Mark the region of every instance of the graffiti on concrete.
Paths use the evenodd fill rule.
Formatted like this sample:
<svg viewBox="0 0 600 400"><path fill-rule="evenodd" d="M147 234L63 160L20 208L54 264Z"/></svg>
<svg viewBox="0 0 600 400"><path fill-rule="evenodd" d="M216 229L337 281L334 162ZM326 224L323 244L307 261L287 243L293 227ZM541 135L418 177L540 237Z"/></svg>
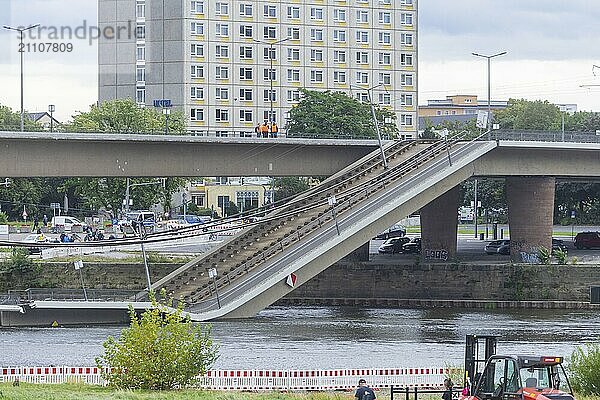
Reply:
<svg viewBox="0 0 600 400"><path fill-rule="evenodd" d="M530 264L541 264L539 256L537 253L534 253L520 252L520 255L522 262Z"/></svg>
<svg viewBox="0 0 600 400"><path fill-rule="evenodd" d="M424 254L424 258L427 260L436 260L447 261L448 259L448 251L444 249L440 250L437 250L425 249Z"/></svg>

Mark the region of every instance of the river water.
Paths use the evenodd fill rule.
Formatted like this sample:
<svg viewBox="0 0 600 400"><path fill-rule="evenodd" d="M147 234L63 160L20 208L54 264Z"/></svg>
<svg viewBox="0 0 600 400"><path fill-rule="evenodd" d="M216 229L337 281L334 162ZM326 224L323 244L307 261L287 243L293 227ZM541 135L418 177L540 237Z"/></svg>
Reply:
<svg viewBox="0 0 600 400"><path fill-rule="evenodd" d="M443 309L386 309L325 307L301 308L274 307L263 311L254 319L213 323L213 337L220 345L220 357L214 368L235 369L309 369L395 367L438 367L463 364L465 334L493 334L499 336L498 353L569 356L577 345L600 339L600 313L575 310L487 310L476 311ZM122 326L108 327L42 328L0 329L0 366L49 365L92 366L96 357L102 353L102 343L109 335L118 336Z"/></svg>

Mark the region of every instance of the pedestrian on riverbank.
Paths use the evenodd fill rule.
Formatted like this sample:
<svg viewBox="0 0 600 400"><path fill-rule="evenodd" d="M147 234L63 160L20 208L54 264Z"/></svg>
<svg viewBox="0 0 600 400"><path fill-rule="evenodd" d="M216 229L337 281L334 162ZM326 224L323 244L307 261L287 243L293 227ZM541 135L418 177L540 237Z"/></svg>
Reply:
<svg viewBox="0 0 600 400"><path fill-rule="evenodd" d="M358 383L358 388L356 391L355 395L355 399L360 400L372 400L376 399L376 396L373 390L367 385L366 380L361 378Z"/></svg>
<svg viewBox="0 0 600 400"><path fill-rule="evenodd" d="M445 400L452 400L452 393L453 383L450 378L446 378L444 381L444 386L445 390L442 396L442 399Z"/></svg>
<svg viewBox="0 0 600 400"><path fill-rule="evenodd" d="M46 214L44 214L43 217L43 226L46 227L47 227L48 223L48 218Z"/></svg>

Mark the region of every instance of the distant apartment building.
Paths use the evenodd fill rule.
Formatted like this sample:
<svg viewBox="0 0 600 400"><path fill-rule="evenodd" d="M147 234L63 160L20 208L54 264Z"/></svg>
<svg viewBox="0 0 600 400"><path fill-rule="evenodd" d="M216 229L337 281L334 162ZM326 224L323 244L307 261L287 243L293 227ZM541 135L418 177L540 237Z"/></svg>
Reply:
<svg viewBox="0 0 600 400"><path fill-rule="evenodd" d="M414 137L417 130L417 0L104 0L99 0L99 23L101 28L113 26L134 26L134 35L112 39L102 38L99 45L99 102L119 98L134 98L138 104L150 107L158 104L155 100L170 100L173 107L185 111L188 129L199 135L240 136L251 135L257 123L272 120L284 127L288 111L300 101L300 88L343 91L363 101L368 101L367 88L372 88L372 101L395 112L399 129L403 137Z"/></svg>
<svg viewBox="0 0 600 400"><path fill-rule="evenodd" d="M447 99L441 99L427 100L427 105L421 105L418 107L419 119L419 126L422 131L428 124L437 125L446 122L453 122L464 123L477 118L477 114L478 110L487 111L488 107L488 100L479 100L476 95L452 95L445 98ZM500 100L492 100L490 104L492 112L506 108L508 105L508 101Z"/></svg>

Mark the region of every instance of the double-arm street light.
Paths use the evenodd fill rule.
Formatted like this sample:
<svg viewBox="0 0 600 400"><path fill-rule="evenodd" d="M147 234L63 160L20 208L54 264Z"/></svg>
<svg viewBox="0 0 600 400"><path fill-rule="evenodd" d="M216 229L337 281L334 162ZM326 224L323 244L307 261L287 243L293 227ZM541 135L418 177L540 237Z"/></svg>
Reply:
<svg viewBox="0 0 600 400"><path fill-rule="evenodd" d="M488 111L487 111L488 139L490 138L490 134L492 129L491 108L491 59L497 57L507 54L507 52L505 51L503 52L492 55L484 55L477 53L473 53L471 54L477 57L485 58L487 59L488 81Z"/></svg>
<svg viewBox="0 0 600 400"><path fill-rule="evenodd" d="M270 69L269 71L270 89L269 97L270 101L270 109L269 122L273 123L274 121L273 114L274 116L274 110L273 108L274 102L273 83L275 75L273 70L274 52L274 46L281 43L291 39L291 37L287 37L282 39L274 41L262 41L257 39L253 39L254 42L270 46L269 47L269 51Z"/></svg>
<svg viewBox="0 0 600 400"><path fill-rule="evenodd" d="M20 45L19 49L20 55L20 81L21 89L20 87L21 95L21 106L20 129L22 133L24 130L24 86L23 82L24 70L23 64L24 60L24 47L23 42L24 36L24 32L30 30L39 26L39 24L35 24L30 26L26 28L18 27L13 27L5 25L2 27L5 29L12 30L20 33Z"/></svg>

